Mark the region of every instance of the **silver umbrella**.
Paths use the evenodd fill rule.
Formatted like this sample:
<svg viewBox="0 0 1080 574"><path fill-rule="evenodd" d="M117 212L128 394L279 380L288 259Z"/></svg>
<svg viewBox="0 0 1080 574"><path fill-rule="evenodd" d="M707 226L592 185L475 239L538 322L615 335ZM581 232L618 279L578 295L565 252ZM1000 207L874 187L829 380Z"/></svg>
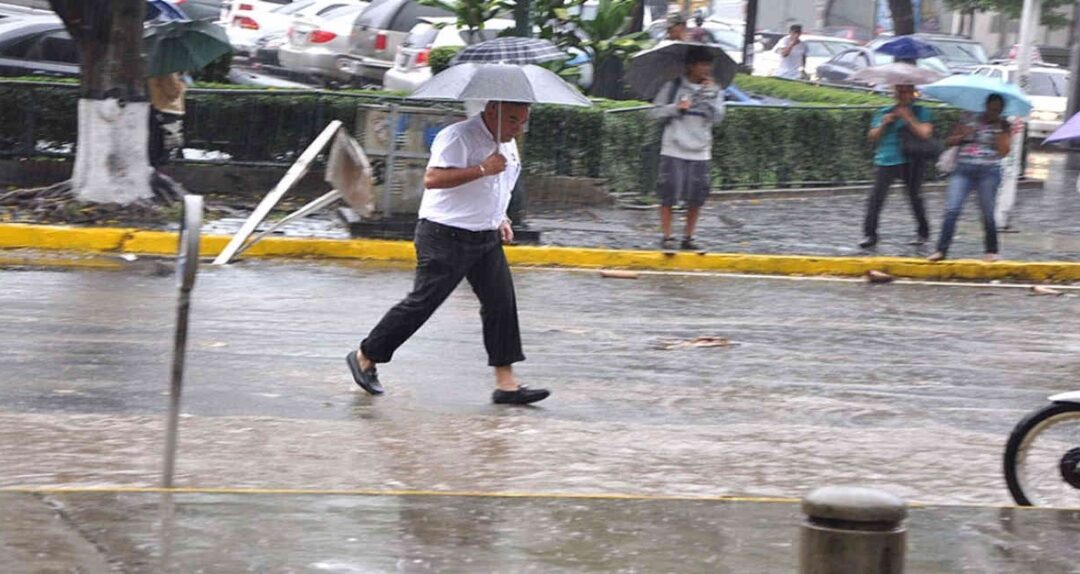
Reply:
<svg viewBox="0 0 1080 574"><path fill-rule="evenodd" d="M933 83L945 76L935 71L918 67L914 65L902 62L893 62L886 64L862 69L853 74L850 79L876 85L920 85Z"/></svg>
<svg viewBox="0 0 1080 574"><path fill-rule="evenodd" d="M423 84L408 97L414 99L439 99L459 101L474 100L488 100L534 104L540 103L590 107L592 103L575 88L547 69L532 65L488 64L467 63L448 68Z"/></svg>

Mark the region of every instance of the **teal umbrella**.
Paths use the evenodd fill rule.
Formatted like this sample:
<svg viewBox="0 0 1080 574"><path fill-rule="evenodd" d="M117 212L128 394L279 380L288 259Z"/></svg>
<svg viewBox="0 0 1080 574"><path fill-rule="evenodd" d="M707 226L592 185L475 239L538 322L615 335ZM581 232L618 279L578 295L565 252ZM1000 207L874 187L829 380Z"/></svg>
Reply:
<svg viewBox="0 0 1080 574"><path fill-rule="evenodd" d="M169 21L167 22L147 25L144 29L143 40L147 61L147 76L163 75L172 73L197 71L232 50L224 29L208 21Z"/></svg>

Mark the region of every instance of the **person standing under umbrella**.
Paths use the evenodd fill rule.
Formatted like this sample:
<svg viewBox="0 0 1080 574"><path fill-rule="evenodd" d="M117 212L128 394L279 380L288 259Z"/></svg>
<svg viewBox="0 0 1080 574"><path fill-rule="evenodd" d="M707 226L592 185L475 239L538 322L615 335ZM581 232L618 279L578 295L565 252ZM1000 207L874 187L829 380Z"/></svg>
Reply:
<svg viewBox="0 0 1080 574"><path fill-rule="evenodd" d="M945 142L951 146L959 146L956 166L949 180L945 214L937 249L928 259L933 262L945 259L952 241L957 221L960 215L964 201L971 190L976 190L984 229L985 260L994 262L998 257L998 246L995 213L996 194L1001 181L1001 160L1009 153L1011 144L1011 127L1001 114L1006 103L1000 94L990 94L987 99L985 112L968 121L959 123Z"/></svg>
<svg viewBox="0 0 1080 574"><path fill-rule="evenodd" d="M930 110L915 103L915 86L908 84L894 85L896 104L879 109L873 118L867 138L877 146L874 158L875 172L875 181L868 200L867 212L864 222L864 237L858 246L865 249L875 246L878 242L878 225L881 212L891 183L898 179L904 182L910 204L917 223L916 236L910 243L914 245L922 245L928 241L930 233L924 205L920 192L924 162L910 159L903 154L901 143L901 130L909 130L917 137L925 140L933 135Z"/></svg>
<svg viewBox="0 0 1080 574"><path fill-rule="evenodd" d="M548 398L550 392L517 384L511 364L524 360L519 329L515 295L511 273L501 245L513 241L513 231L506 215L512 189L522 169L514 139L528 120L530 108L526 103L489 102L481 114L443 129L434 140L425 177L425 186L415 236L417 264L414 288L403 300L388 311L355 351L345 357L356 384L372 395L384 393L375 364L389 362L394 352L423 325L463 279L467 279L480 301L484 342L490 366L495 368L496 386L492 401L498 404L528 404Z"/></svg>
<svg viewBox="0 0 1080 574"><path fill-rule="evenodd" d="M665 122L662 138L657 193L660 200L661 248L667 250L675 247L675 239L672 233L673 206L681 199L687 206L684 236L679 247L685 250L701 250L693 237L701 209L710 192L711 186L710 166L712 157L713 127L721 122L725 114L724 93L712 78L713 54L703 47L695 46L688 50L685 60L686 73L664 84L654 98L652 116Z"/></svg>

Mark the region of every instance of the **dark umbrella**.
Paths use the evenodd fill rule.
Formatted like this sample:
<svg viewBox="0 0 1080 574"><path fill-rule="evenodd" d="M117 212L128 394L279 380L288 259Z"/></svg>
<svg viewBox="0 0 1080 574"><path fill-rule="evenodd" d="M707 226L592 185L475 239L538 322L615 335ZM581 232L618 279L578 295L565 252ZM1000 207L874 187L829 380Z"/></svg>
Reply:
<svg viewBox="0 0 1080 574"><path fill-rule="evenodd" d="M693 42L674 42L663 42L651 49L638 53L632 57L626 77L629 84L639 96L651 101L665 83L686 73L686 57L690 50L709 50L713 59L713 80L722 88L726 88L734 78L737 65L724 51L720 46Z"/></svg>
<svg viewBox="0 0 1080 574"><path fill-rule="evenodd" d="M881 53L893 56L896 60L914 60L942 55L941 51L933 45L926 43L906 35L898 37L883 44L874 50Z"/></svg>
<svg viewBox="0 0 1080 574"><path fill-rule="evenodd" d="M463 48L451 61L452 65L468 63L500 63L521 65L564 60L568 59L569 55L555 47L550 41L535 38L513 37L500 37Z"/></svg>
<svg viewBox="0 0 1080 574"><path fill-rule="evenodd" d="M232 51L224 29L212 23L203 21L169 21L145 26L143 37L144 47L147 55L147 76L163 75L176 72L186 72L199 70L223 55Z"/></svg>

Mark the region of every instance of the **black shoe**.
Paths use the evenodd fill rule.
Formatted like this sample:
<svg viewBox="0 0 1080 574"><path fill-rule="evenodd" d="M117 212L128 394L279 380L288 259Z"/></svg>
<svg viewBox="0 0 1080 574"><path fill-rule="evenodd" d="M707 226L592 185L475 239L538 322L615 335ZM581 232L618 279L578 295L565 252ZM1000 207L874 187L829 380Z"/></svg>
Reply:
<svg viewBox="0 0 1080 574"><path fill-rule="evenodd" d="M494 404L524 405L540 401L546 398L551 394L547 389L532 389L522 385L516 391L495 390L492 397Z"/></svg>
<svg viewBox="0 0 1080 574"><path fill-rule="evenodd" d="M676 239L673 237L662 237L660 244L660 249L665 251L674 249L676 245Z"/></svg>
<svg viewBox="0 0 1080 574"><path fill-rule="evenodd" d="M682 240L680 244L680 249L684 250L699 251L703 249L700 244L694 241L693 237L687 237Z"/></svg>
<svg viewBox="0 0 1080 574"><path fill-rule="evenodd" d="M924 246L929 242L929 238L927 236L917 235L910 241L909 241L908 245L915 246Z"/></svg>
<svg viewBox="0 0 1080 574"><path fill-rule="evenodd" d="M356 383L368 393L374 395L384 394L384 390L378 379L377 369L373 367L367 370L362 370L356 356L356 352L352 351L346 356L346 360Z"/></svg>
<svg viewBox="0 0 1080 574"><path fill-rule="evenodd" d="M866 249L873 247L878 243L878 238L874 236L866 236L863 240L859 242L858 246L861 248Z"/></svg>

